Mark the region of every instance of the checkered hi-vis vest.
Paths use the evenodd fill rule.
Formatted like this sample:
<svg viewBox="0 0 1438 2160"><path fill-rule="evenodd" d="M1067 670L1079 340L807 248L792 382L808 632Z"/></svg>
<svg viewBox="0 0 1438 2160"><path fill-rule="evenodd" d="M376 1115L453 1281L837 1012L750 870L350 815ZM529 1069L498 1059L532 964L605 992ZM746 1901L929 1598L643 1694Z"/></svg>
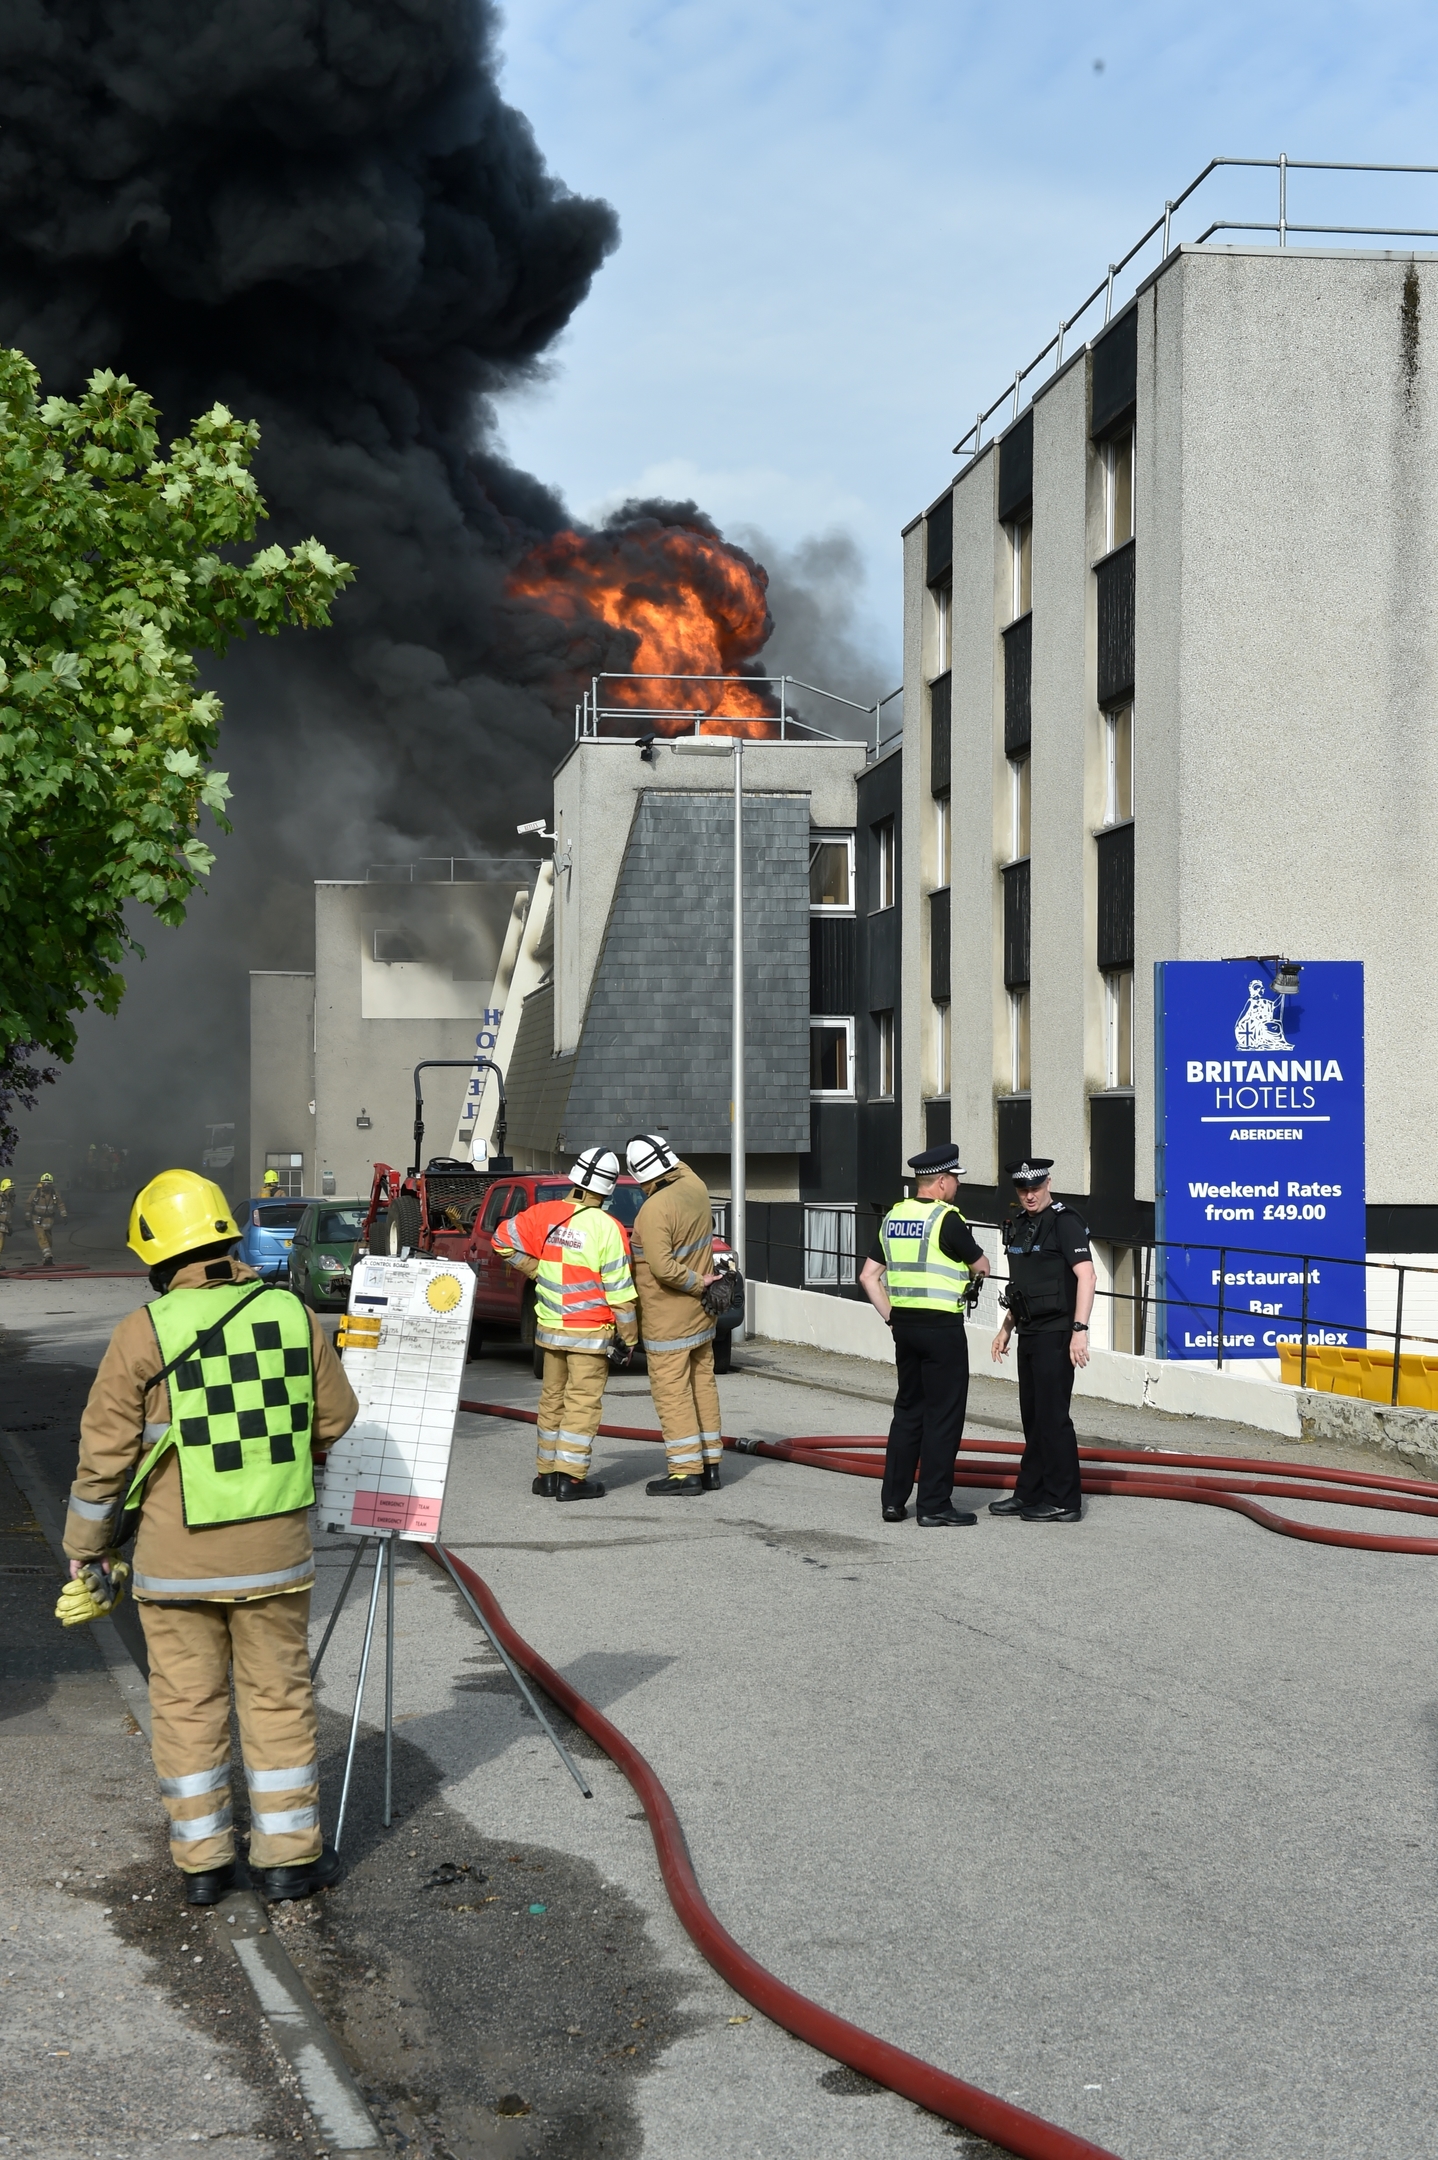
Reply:
<svg viewBox="0 0 1438 2160"><path fill-rule="evenodd" d="M140 1464L126 1502L128 1509L138 1505L145 1480L169 1446L178 1450L185 1520L190 1528L271 1517L311 1506L314 1496L311 1438L314 1396L312 1346L308 1314L298 1298L283 1289L268 1289L254 1298L252 1282L217 1288L174 1288L148 1308L163 1363L180 1356L227 1311L250 1299L232 1326L212 1335L201 1358L183 1358L168 1377L172 1422Z"/></svg>

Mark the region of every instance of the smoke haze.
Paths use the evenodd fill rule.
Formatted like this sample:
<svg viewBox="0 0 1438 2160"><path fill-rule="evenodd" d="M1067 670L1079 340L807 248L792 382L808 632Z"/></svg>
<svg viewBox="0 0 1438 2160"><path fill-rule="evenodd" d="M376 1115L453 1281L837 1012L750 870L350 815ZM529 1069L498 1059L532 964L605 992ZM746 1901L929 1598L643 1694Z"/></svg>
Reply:
<svg viewBox="0 0 1438 2160"><path fill-rule="evenodd" d="M234 837L216 839L217 867L180 932L136 925L150 957L126 971L131 988L118 1019L82 1021L80 1054L45 1101L45 1129L193 1155L202 1123L233 1118L246 1145L248 969L311 966L314 878L363 876L368 863L439 853L513 852L515 822L546 810L578 678L634 664L635 633L600 616L560 618L510 588L514 565L569 524L560 497L503 457L494 400L536 374L619 236L609 205L573 194L546 168L527 121L498 94L495 9L484 0L20 0L0 16L0 340L30 354L48 391L73 395L97 365L123 370L155 397L173 434L218 399L262 425L256 472L273 520L261 537L291 542L312 532L359 570L330 631L250 642L208 671L227 712L217 762L232 775ZM627 505L625 519L714 529L687 506Z"/></svg>

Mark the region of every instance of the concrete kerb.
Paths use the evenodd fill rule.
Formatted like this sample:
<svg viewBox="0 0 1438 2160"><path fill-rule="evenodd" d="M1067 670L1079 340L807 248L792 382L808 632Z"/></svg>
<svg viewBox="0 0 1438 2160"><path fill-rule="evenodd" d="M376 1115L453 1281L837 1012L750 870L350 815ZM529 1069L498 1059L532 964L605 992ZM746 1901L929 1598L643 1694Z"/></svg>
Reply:
<svg viewBox="0 0 1438 2160"><path fill-rule="evenodd" d="M1300 1442L1328 1439L1371 1452L1418 1475L1438 1478L1438 1415L1283 1386L1262 1375L1159 1360L1096 1349L1074 1383L1076 1395L1183 1416L1214 1419ZM753 1280L747 1284L748 1321L754 1338L799 1344L842 1356L892 1364L892 1342L887 1328L867 1300L844 1299ZM1001 1368L990 1363L991 1326L970 1321L967 1330L972 1371L1015 1385L1014 1361Z"/></svg>
<svg viewBox="0 0 1438 2160"><path fill-rule="evenodd" d="M383 2142L339 2046L324 2021L303 1980L272 1931L266 1907L252 1890L236 1890L222 1901L221 1911L234 1924L223 1929L281 2053L298 2079L303 2095L328 2143L331 2160L347 2160L348 2154L375 2151ZM69 1567L63 1551L63 1512L24 1439L0 1429L0 1454L28 1502L62 1571ZM114 1624L93 1623L91 1635L126 1706L148 1739L152 1730L147 1685Z"/></svg>

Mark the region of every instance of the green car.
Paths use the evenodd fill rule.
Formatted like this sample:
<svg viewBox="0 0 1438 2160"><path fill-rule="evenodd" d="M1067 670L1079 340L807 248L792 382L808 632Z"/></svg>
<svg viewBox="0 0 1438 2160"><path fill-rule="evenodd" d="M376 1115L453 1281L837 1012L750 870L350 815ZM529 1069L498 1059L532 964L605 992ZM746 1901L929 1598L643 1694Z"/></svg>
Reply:
<svg viewBox="0 0 1438 2160"><path fill-rule="evenodd" d="M289 1286L311 1309L319 1312L344 1310L347 1303L354 1253L368 1203L357 1200L328 1200L309 1204L295 1229L289 1260Z"/></svg>

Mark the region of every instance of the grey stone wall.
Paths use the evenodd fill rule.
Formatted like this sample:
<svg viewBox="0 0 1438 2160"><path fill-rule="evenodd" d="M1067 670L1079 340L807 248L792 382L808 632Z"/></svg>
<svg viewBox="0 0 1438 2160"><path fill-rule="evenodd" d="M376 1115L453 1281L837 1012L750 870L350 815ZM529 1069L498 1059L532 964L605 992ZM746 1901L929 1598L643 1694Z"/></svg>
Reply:
<svg viewBox="0 0 1438 2160"><path fill-rule="evenodd" d="M650 1128L665 1133L683 1153L725 1153L729 1147L733 808L728 796L647 791L641 795L627 844L577 1054L563 1125L563 1144L574 1147ZM809 1146L809 802L807 796L745 796L745 906L747 1142L750 1152L794 1153Z"/></svg>

